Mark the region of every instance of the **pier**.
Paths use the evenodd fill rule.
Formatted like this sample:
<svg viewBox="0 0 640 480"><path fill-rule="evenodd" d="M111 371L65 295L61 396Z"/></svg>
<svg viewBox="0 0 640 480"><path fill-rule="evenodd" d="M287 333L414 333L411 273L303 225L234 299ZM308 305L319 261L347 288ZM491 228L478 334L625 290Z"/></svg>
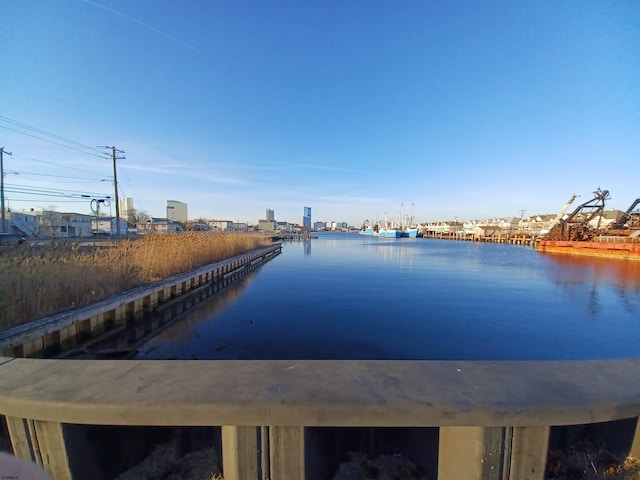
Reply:
<svg viewBox="0 0 640 480"><path fill-rule="evenodd" d="M307 241L313 239L318 239L317 235L311 235L308 230L304 230L296 232L291 232L278 234L274 239L278 240L299 241Z"/></svg>
<svg viewBox="0 0 640 480"><path fill-rule="evenodd" d="M419 236L426 238L449 240L473 242L493 243L517 245L534 247L540 238L540 235L536 234L513 231L502 231L488 235L469 234L460 231L454 232L435 232L423 231Z"/></svg>

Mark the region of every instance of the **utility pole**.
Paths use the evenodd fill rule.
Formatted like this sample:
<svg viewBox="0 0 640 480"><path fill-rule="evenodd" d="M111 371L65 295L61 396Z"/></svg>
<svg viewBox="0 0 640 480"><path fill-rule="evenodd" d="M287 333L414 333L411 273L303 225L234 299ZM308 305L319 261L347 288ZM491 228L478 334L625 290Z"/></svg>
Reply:
<svg viewBox="0 0 640 480"><path fill-rule="evenodd" d="M4 172L3 163L4 147L0 147L0 208L2 212L1 215L2 233L6 233L6 223L5 206L4 183ZM12 153L6 151L7 155L12 155Z"/></svg>
<svg viewBox="0 0 640 480"><path fill-rule="evenodd" d="M116 160L126 158L123 156L117 157L117 153L124 155L124 150L118 150L113 146L111 147L105 147L107 148L111 148L112 153L113 171L114 184L115 194L116 222L117 240L121 240L120 217L120 210L118 192L117 177Z"/></svg>

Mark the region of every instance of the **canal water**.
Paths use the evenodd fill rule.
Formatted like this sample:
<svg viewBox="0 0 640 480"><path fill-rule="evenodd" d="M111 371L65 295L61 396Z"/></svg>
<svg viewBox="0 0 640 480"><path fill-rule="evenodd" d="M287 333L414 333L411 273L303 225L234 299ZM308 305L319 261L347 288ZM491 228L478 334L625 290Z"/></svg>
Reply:
<svg viewBox="0 0 640 480"><path fill-rule="evenodd" d="M137 359L375 359L535 360L555 359L598 359L640 356L640 262L571 257L539 253L529 247L428 239L388 239L341 233L321 233L309 242L284 242L282 254L191 310L188 314L141 347Z"/></svg>

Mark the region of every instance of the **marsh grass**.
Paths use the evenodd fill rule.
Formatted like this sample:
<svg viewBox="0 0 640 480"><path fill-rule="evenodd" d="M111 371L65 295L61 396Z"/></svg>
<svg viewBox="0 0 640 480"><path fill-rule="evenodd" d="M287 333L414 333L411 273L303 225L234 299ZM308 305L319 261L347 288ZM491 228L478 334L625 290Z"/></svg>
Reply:
<svg viewBox="0 0 640 480"><path fill-rule="evenodd" d="M270 237L257 234L190 232L172 235L150 235L134 240L125 240L106 247L99 244L84 246L80 243L68 241L58 241L45 245L28 246L20 245L0 252L0 330L23 324L50 315L90 303L132 288L228 258L271 243Z"/></svg>

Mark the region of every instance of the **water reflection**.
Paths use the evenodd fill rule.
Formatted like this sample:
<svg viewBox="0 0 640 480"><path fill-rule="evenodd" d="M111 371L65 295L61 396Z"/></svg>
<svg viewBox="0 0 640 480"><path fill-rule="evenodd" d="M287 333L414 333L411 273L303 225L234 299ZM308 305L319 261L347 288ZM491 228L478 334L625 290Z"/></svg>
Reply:
<svg viewBox="0 0 640 480"><path fill-rule="evenodd" d="M206 328L208 324L214 322L217 316L240 299L243 292L255 276L257 272L252 272L215 293L206 301L189 310L178 318L172 320L177 320L170 327L159 333L152 339L142 346L140 351L136 358L145 359L167 359L176 358L188 350L193 343L197 341L202 328ZM215 347L221 350L225 347L219 345Z"/></svg>
<svg viewBox="0 0 640 480"><path fill-rule="evenodd" d="M548 254L544 253L542 255L548 260L549 264L555 267L554 272L557 277L570 279L574 281L578 281L586 279L592 279L594 283L598 284L603 283L613 283L623 290L627 290L633 293L640 293L640 262L621 260L611 260L600 258L593 258L581 256Z"/></svg>
<svg viewBox="0 0 640 480"><path fill-rule="evenodd" d="M285 242L282 255L230 290L208 301L146 347L142 358L257 359L451 359L467 360L612 358L638 355L640 340L639 309L640 295L640 263L544 255L528 247L425 239L381 239L345 234L323 234L309 242Z"/></svg>
<svg viewBox="0 0 640 480"><path fill-rule="evenodd" d="M371 242L365 240L362 245L362 250L365 255L373 254L380 257L384 263L412 267L415 251L412 247L412 243L418 239L402 239L386 238L382 237Z"/></svg>
<svg viewBox="0 0 640 480"><path fill-rule="evenodd" d="M625 312L630 313L636 312L640 313L640 306L638 300L640 293L640 262L621 260L613 260L567 255L541 254L547 263L546 271L553 282L560 287L563 294L566 298L574 300L583 296L587 299L586 305L587 310L592 316L598 313L602 307L601 297L609 292L615 295Z"/></svg>

